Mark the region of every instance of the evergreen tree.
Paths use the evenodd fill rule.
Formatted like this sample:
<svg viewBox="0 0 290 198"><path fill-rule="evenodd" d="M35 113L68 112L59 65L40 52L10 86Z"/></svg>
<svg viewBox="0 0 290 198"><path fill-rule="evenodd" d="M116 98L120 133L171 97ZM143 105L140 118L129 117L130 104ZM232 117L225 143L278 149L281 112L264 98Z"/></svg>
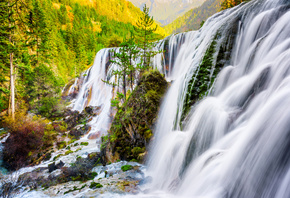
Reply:
<svg viewBox="0 0 290 198"><path fill-rule="evenodd" d="M8 49L10 45L9 38L10 32L9 23L8 18L9 20L9 17L8 0L1 0L0 3L0 86L0 111L1 111L7 107L8 100L7 99L9 95L9 90L7 84L7 80L6 76L8 76L9 66L9 51Z"/></svg>
<svg viewBox="0 0 290 198"><path fill-rule="evenodd" d="M119 49L113 50L114 55L112 60L109 60L113 63L117 64L118 68L112 71L112 75L116 76L118 82L117 86L119 87L119 78L122 77L122 86L124 98L125 101L127 97L127 85L128 87L127 80L128 76L130 80L129 82L132 91L133 89L133 84L135 72L136 69L134 65L136 59L139 52L135 43L134 42L134 37L133 39L132 35L130 39L125 39L121 44ZM112 84L107 81L103 81L106 83L110 84ZM115 85L114 83L113 86Z"/></svg>
<svg viewBox="0 0 290 198"><path fill-rule="evenodd" d="M136 38L138 45L142 51L141 57L141 61L142 63L140 68L142 71L148 68L150 65L151 58L155 56L157 53L161 53L158 51L154 51L153 49L156 45L157 44L153 42L161 38L156 34L155 33L157 29L157 25L153 26L154 22L153 17L150 17L149 12L149 8L147 8L146 3L143 8L143 12L138 21L136 25L138 27L134 27L136 34Z"/></svg>
<svg viewBox="0 0 290 198"><path fill-rule="evenodd" d="M8 108L9 116L10 114L13 120L15 116L15 82L16 74L15 67L19 64L20 60L18 60L22 52L23 44L21 36L19 36L19 32L21 28L20 24L21 22L21 12L18 10L22 9L23 3L16 0L1 0L0 3L1 8L0 23L1 23L0 34L1 50L0 54L1 58L0 67L3 72L0 77L1 89L0 98L2 98L0 105L2 109L7 107L7 96L5 101L3 101L3 95L10 93ZM10 86L10 92L8 91L7 86L7 82L5 86L6 78L10 78L9 88ZM10 74L6 73L10 70Z"/></svg>
<svg viewBox="0 0 290 198"><path fill-rule="evenodd" d="M29 12L28 16L29 20L28 24L29 30L28 35L30 35L30 39L29 44L33 51L35 51L36 55L35 55L33 60L33 64L38 66L40 62L48 62L49 56L49 51L50 47L49 40L49 32L50 32L47 22L48 24L45 13L42 7L41 2L37 0L33 0L32 3L32 8Z"/></svg>

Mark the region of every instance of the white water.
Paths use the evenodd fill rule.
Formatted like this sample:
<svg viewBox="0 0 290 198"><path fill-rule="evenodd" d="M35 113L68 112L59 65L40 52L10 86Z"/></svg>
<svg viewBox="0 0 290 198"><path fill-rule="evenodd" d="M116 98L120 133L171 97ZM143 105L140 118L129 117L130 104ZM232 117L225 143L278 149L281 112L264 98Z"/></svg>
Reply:
<svg viewBox="0 0 290 198"><path fill-rule="evenodd" d="M160 112L159 119L149 161L149 170L153 178L153 182L150 188L152 192L161 190L166 194L171 194L182 197L290 197L290 138L290 83L289 73L290 69L290 13L288 1L269 1L253 1L249 4L232 9L216 15L206 22L201 30L194 33L186 34L186 41L182 45L177 55L171 77L174 81L166 96ZM223 36L231 22L237 17L241 17L236 41L229 65L222 70L215 84L209 97L204 98L198 105L193 108L182 130L176 125L180 120L180 114L176 114L182 107L187 84L192 75L197 71L202 57L217 31L222 31L221 38L217 40L217 46L221 45L224 40Z"/></svg>
<svg viewBox="0 0 290 198"><path fill-rule="evenodd" d="M253 0L249 3L223 12L215 15L206 22L201 30L172 36L168 40L168 44L164 41L160 43L160 47L169 48L168 58L161 54L154 59L155 67L164 72L167 80L172 82L163 102L155 132L154 142L149 154L148 165L148 174L153 177L153 182L142 187L144 193L136 195L119 195L106 193L100 197L227 197L232 198L270 197L285 198L290 197L290 102L290 13L288 0ZM225 43L227 33L237 20L239 28L230 61L220 73L209 95L192 108L190 113L182 127L179 125L188 82L199 70L199 66L206 51L218 31L222 34L217 40L217 48ZM95 65L87 71L85 76L81 77L82 87L75 102L74 110L82 111L86 105L99 106L103 109L100 114L90 122L93 128L90 133L98 131L105 131L109 128L110 103L113 93L112 87L100 81L107 77L106 66L109 51L106 49L99 52L95 60ZM41 192L29 192L26 197L40 197ZM88 148L98 150L98 145L94 139Z"/></svg>

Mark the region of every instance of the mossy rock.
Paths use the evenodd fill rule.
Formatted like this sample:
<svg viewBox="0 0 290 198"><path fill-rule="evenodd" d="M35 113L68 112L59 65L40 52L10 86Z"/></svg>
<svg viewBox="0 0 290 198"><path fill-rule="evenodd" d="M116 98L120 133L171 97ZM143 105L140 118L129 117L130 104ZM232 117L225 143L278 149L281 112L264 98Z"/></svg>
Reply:
<svg viewBox="0 0 290 198"><path fill-rule="evenodd" d="M102 184L94 182L91 182L90 186L88 186L92 189L97 188L101 188L104 186Z"/></svg>
<svg viewBox="0 0 290 198"><path fill-rule="evenodd" d="M154 126L154 122L157 117L161 100L163 96L166 91L168 84L163 75L156 70L152 70L144 72L138 84L132 93L124 104L119 108L113 121L109 133L109 141L106 141L108 145L111 149L113 153L118 153L118 154L122 160L141 159L137 157L139 157L140 153L144 153L153 135L152 130ZM140 151L141 148L143 152Z"/></svg>
<svg viewBox="0 0 290 198"><path fill-rule="evenodd" d="M122 171L124 172L130 170L134 169L133 168L133 166L131 165L123 165L121 168Z"/></svg>
<svg viewBox="0 0 290 198"><path fill-rule="evenodd" d="M87 146L88 146L89 143L87 142L81 142L80 145Z"/></svg>

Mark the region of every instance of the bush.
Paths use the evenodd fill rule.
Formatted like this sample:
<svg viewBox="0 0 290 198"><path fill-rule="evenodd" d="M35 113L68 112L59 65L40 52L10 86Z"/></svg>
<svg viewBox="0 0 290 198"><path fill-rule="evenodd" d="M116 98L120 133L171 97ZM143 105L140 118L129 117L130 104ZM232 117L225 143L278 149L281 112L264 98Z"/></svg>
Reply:
<svg viewBox="0 0 290 198"><path fill-rule="evenodd" d="M5 143L5 146L3 152L3 159L5 167L10 170L14 170L35 162L36 162L36 159L46 157L43 154L44 150L51 146L55 140L56 136L55 131L47 130L52 127L47 127L48 121L41 118L41 117L22 114L21 113L16 115L15 121L10 120L10 118L5 118L5 124L7 128L10 133L9 137Z"/></svg>

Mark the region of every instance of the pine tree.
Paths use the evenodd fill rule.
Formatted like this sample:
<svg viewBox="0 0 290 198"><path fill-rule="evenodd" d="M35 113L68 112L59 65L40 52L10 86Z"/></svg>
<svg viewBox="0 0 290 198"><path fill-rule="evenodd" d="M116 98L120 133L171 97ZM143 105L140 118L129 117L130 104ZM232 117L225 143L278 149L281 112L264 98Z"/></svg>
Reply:
<svg viewBox="0 0 290 198"><path fill-rule="evenodd" d="M113 50L113 59L111 60L110 61L118 66L118 68L112 71L112 75L116 77L118 82L117 85L119 88L119 79L121 76L122 80L122 85L124 100L126 100L127 96L127 85L128 87L127 80L129 76L131 90L133 90L133 84L136 67L135 68L135 63L137 56L139 52L135 43L134 44L134 39L132 35L130 39L126 39L121 43L120 48ZM104 80L105 83L110 84L114 86L116 85Z"/></svg>
<svg viewBox="0 0 290 198"><path fill-rule="evenodd" d="M1 62L1 68L5 71L9 70L11 74L7 75L6 73L3 74L9 76L10 80L10 94L8 108L8 112L14 121L15 115L15 70L15 55L19 54L20 49L19 48L19 44L17 38L17 33L14 33L17 31L16 26L18 15L17 17L18 2L11 0L2 0L1 3L1 45L1 58L3 58ZM1 91L7 94L9 90L1 88Z"/></svg>
<svg viewBox="0 0 290 198"><path fill-rule="evenodd" d="M140 66L141 71L147 69L150 65L151 58L155 56L156 54L161 53L158 51L154 51L153 49L156 45L155 41L161 38L154 32L157 30L157 25L153 26L154 22L153 17L150 17L149 12L149 8L147 8L146 3L143 8L143 12L136 25L138 27L134 27L136 34L136 39L139 46L142 51L141 60L142 64Z"/></svg>
<svg viewBox="0 0 290 198"><path fill-rule="evenodd" d="M7 99L9 94L9 90L6 84L7 84L7 79L9 68L10 57L9 56L9 51L8 49L10 45L9 40L10 31L9 24L9 20L8 22L9 16L8 1L6 0L1 0L0 3L0 86L0 109L1 111L7 107L7 103L8 103Z"/></svg>
<svg viewBox="0 0 290 198"><path fill-rule="evenodd" d="M32 64L39 66L40 61L41 62L48 62L49 56L49 51L50 47L49 42L49 32L50 32L47 22L48 24L45 13L42 7L41 2L37 0L33 0L32 3L32 8L29 12L28 16L27 17L29 20L28 24L29 30L28 34L30 35L30 39L29 44L32 49L36 54Z"/></svg>

